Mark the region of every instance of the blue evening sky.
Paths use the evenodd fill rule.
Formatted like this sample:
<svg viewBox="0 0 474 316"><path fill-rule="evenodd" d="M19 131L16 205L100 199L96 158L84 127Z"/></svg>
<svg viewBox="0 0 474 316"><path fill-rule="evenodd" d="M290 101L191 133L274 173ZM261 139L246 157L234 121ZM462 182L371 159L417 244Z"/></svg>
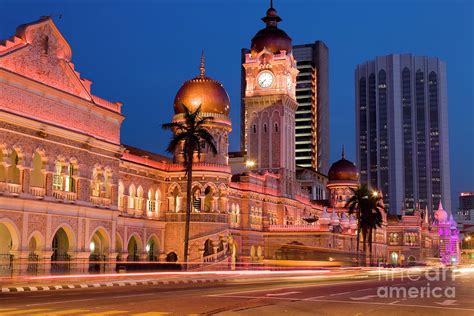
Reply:
<svg viewBox="0 0 474 316"><path fill-rule="evenodd" d="M73 61L81 75L93 81L93 93L108 99L124 103L123 112L126 116L122 131L122 142L163 154L170 135L161 132L160 124L170 121L173 114L172 106L175 94L184 80L197 76L201 49L205 50L207 74L223 83L231 98L231 114L234 130L231 136L231 150L239 150L240 84L240 48L250 46L250 39L264 25L260 20L269 6L268 1L143 1L26 1L0 0L0 38L4 39L14 34L17 25L33 21L44 15L50 15L73 48ZM292 37L295 45L323 40L330 49L330 119L331 161L339 159L341 144L345 145L347 158L355 160L354 71L356 65L379 55L394 53L409 53L439 57L447 63L448 77L449 123L453 205L457 205L457 192L474 190L474 145L473 18L474 4L470 0L354 1L291 1L275 0L274 4L283 20L280 26Z"/></svg>

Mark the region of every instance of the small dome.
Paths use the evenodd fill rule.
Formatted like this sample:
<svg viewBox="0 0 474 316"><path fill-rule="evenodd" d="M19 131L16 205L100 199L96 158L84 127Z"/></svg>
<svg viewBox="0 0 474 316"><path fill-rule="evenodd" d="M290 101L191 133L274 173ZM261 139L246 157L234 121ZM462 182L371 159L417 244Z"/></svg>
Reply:
<svg viewBox="0 0 474 316"><path fill-rule="evenodd" d="M435 213L435 218L438 222L439 223L446 223L448 219L448 215L446 211L443 208L441 201L440 201L438 209Z"/></svg>
<svg viewBox="0 0 474 316"><path fill-rule="evenodd" d="M350 222L348 217L347 216L345 212L343 213L342 214L340 222L344 229L345 228L349 228Z"/></svg>
<svg viewBox="0 0 474 316"><path fill-rule="evenodd" d="M357 221L353 215L350 215L349 224L350 222L350 228L353 229L357 229L358 223L357 225Z"/></svg>
<svg viewBox="0 0 474 316"><path fill-rule="evenodd" d="M215 113L229 115L230 109L230 100L228 95L222 84L217 81L205 76L204 60L204 56L202 56L200 69L201 74L193 79L184 82L184 83L176 95L174 102L174 110L175 114L185 113L184 106L188 107L192 112L199 106L201 106L201 112L206 113Z"/></svg>
<svg viewBox="0 0 474 316"><path fill-rule="evenodd" d="M279 29L277 25L281 20L276 10L272 7L267 10L267 14L262 20L266 25L266 27L257 32L255 36L252 38L251 45L251 49L252 53L257 53L261 51L265 48L274 54L278 54L281 50L285 50L289 54L292 50L292 39L283 30Z"/></svg>
<svg viewBox="0 0 474 316"><path fill-rule="evenodd" d="M338 225L340 221L336 211L335 212L334 208L331 216L331 223L334 225Z"/></svg>
<svg viewBox="0 0 474 316"><path fill-rule="evenodd" d="M329 213L328 213L326 208L325 208L319 217L319 218L318 222L323 225L328 225L331 221L331 219Z"/></svg>
<svg viewBox="0 0 474 316"><path fill-rule="evenodd" d="M332 164L329 170L328 175L328 181L359 181L359 173L358 169L353 162L349 161L344 158L344 149L342 149L342 158L338 161Z"/></svg>

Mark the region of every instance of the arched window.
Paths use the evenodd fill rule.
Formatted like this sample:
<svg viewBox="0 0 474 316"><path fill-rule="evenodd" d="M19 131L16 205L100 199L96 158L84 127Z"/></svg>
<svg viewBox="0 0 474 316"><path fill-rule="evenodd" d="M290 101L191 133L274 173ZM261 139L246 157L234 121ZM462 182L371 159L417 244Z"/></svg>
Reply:
<svg viewBox="0 0 474 316"><path fill-rule="evenodd" d="M110 198L111 196L112 175L112 174L110 170L105 170L104 175L103 190L102 188L101 196L106 198Z"/></svg>
<svg viewBox="0 0 474 316"><path fill-rule="evenodd" d="M155 203L154 207L155 215L158 216L160 211L160 207L161 193L159 189L158 188L155 192Z"/></svg>
<svg viewBox="0 0 474 316"><path fill-rule="evenodd" d="M278 132L278 123L276 123L274 124L275 128L275 132Z"/></svg>
<svg viewBox="0 0 474 316"><path fill-rule="evenodd" d="M154 200L155 196L154 193L152 189L149 189L148 192L147 197L146 208L147 214L148 216L152 216L152 214L155 208L155 205L156 201Z"/></svg>
<svg viewBox="0 0 474 316"><path fill-rule="evenodd" d="M60 160L56 160L55 163L53 179L53 189L56 190L63 190L63 184L62 167L62 163Z"/></svg>
<svg viewBox="0 0 474 316"><path fill-rule="evenodd" d="M138 210L142 210L143 208L143 189L140 185L137 190L137 194L136 209Z"/></svg>
<svg viewBox="0 0 474 316"><path fill-rule="evenodd" d="M44 188L44 183L43 166L43 162L41 157L39 153L35 152L33 159L33 168L30 175L30 186L40 188Z"/></svg>
<svg viewBox="0 0 474 316"><path fill-rule="evenodd" d="M214 193L212 188L208 186L205 190L204 209L205 212L212 212L213 210L213 197Z"/></svg>
<svg viewBox="0 0 474 316"><path fill-rule="evenodd" d="M91 187L91 195L95 197L99 197L101 192L101 191L100 171L98 167L95 167L93 170L92 176Z"/></svg>
<svg viewBox="0 0 474 316"><path fill-rule="evenodd" d="M20 170L18 167L20 158L16 150L12 150L11 157L10 155L11 160L11 164L9 168L8 169L8 174L7 181L10 183L16 184L20 184Z"/></svg>
<svg viewBox="0 0 474 316"><path fill-rule="evenodd" d="M134 185L132 183L129 188L128 209L134 209L135 207L135 201L136 189Z"/></svg>
<svg viewBox="0 0 474 316"><path fill-rule="evenodd" d="M65 191L68 192L75 192L75 178L74 180L75 172L75 168L73 163L69 163L67 166L65 181Z"/></svg>
<svg viewBox="0 0 474 316"><path fill-rule="evenodd" d="M2 149L0 147L0 182L5 182L6 180L6 174L4 164L4 158L5 160L4 154Z"/></svg>
<svg viewBox="0 0 474 316"><path fill-rule="evenodd" d="M123 208L124 200L124 186L122 181L119 182L118 191L118 205L119 209L121 209Z"/></svg>
<svg viewBox="0 0 474 316"><path fill-rule="evenodd" d="M257 131L256 130L256 126L254 123L253 128L253 132L255 135Z"/></svg>
<svg viewBox="0 0 474 316"><path fill-rule="evenodd" d="M264 131L266 134L267 130L267 124L264 124Z"/></svg>

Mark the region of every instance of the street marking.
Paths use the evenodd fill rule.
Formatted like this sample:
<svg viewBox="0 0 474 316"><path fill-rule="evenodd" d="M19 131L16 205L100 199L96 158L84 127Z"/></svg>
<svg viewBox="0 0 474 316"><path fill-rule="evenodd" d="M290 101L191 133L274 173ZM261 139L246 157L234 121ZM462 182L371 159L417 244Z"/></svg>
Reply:
<svg viewBox="0 0 474 316"><path fill-rule="evenodd" d="M439 305L448 306L458 305L460 304L455 304L456 300L446 300L442 302L434 302Z"/></svg>
<svg viewBox="0 0 474 316"><path fill-rule="evenodd" d="M84 314L82 313L87 312L91 310L82 310L76 309L72 309L70 310L66 310L55 312L48 312L47 316L52 315L59 315L76 314Z"/></svg>
<svg viewBox="0 0 474 316"><path fill-rule="evenodd" d="M128 295L116 296L111 297L113 298L122 298L133 297L148 296L157 294L155 293L145 293L143 294L136 294Z"/></svg>
<svg viewBox="0 0 474 316"><path fill-rule="evenodd" d="M129 311L119 311L114 310L110 311L106 311L97 313L88 313L82 315L93 316L110 315L118 314L129 313Z"/></svg>
<svg viewBox="0 0 474 316"><path fill-rule="evenodd" d="M165 315L169 315L172 313L166 312L147 312L143 313L138 313L132 314L130 315L139 316L154 316Z"/></svg>
<svg viewBox="0 0 474 316"><path fill-rule="evenodd" d="M98 299L96 298L92 298L88 299L83 299L75 300L61 301L53 302L37 303L24 305L27 306L34 306L47 305L58 304L69 303L85 301L93 301Z"/></svg>
<svg viewBox="0 0 474 316"><path fill-rule="evenodd" d="M283 296L295 294L302 293L297 291L292 291L292 292L276 293L269 293L265 295L267 296Z"/></svg>
<svg viewBox="0 0 474 316"><path fill-rule="evenodd" d="M329 295L332 296L343 295L348 294L352 292L344 292L340 293L335 293Z"/></svg>
<svg viewBox="0 0 474 316"><path fill-rule="evenodd" d="M322 296L310 297L303 300L311 300L325 297L325 295L320 295Z"/></svg>
<svg viewBox="0 0 474 316"><path fill-rule="evenodd" d="M38 308L40 309L36 309L18 310L10 311L6 312L6 314L11 315L29 314L34 313L48 311L51 309Z"/></svg>
<svg viewBox="0 0 474 316"><path fill-rule="evenodd" d="M367 296L357 297L351 297L350 299L355 301L366 300L371 299L369 298L379 297L376 295L365 295Z"/></svg>
<svg viewBox="0 0 474 316"><path fill-rule="evenodd" d="M212 295L216 297L231 298L254 299L282 300L293 301L308 301L319 302L332 303L351 304L374 305L381 305L385 306L388 304L385 302L377 302L355 301L338 300L326 299L304 299L294 298L278 297L256 296L234 295ZM396 307L412 307L433 309L452 310L456 310L474 312L474 308L462 308L446 306L443 307L439 306L422 305L408 304L397 304Z"/></svg>
<svg viewBox="0 0 474 316"><path fill-rule="evenodd" d="M388 304L393 305L399 302L399 300L395 300L397 301L394 301Z"/></svg>

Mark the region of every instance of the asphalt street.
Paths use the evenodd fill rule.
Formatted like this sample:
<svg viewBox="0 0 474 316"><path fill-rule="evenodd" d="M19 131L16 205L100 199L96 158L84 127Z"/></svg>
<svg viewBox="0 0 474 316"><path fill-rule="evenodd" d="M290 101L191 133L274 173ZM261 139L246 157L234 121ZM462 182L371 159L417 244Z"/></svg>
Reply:
<svg viewBox="0 0 474 316"><path fill-rule="evenodd" d="M470 271L451 275L433 275L419 274L396 276L375 271L368 278L333 281L305 276L267 278L263 280L245 280L215 284L210 283L146 286L130 286L103 288L92 288L39 292L0 293L0 315L214 315L338 315L431 315L474 315L474 272Z"/></svg>

